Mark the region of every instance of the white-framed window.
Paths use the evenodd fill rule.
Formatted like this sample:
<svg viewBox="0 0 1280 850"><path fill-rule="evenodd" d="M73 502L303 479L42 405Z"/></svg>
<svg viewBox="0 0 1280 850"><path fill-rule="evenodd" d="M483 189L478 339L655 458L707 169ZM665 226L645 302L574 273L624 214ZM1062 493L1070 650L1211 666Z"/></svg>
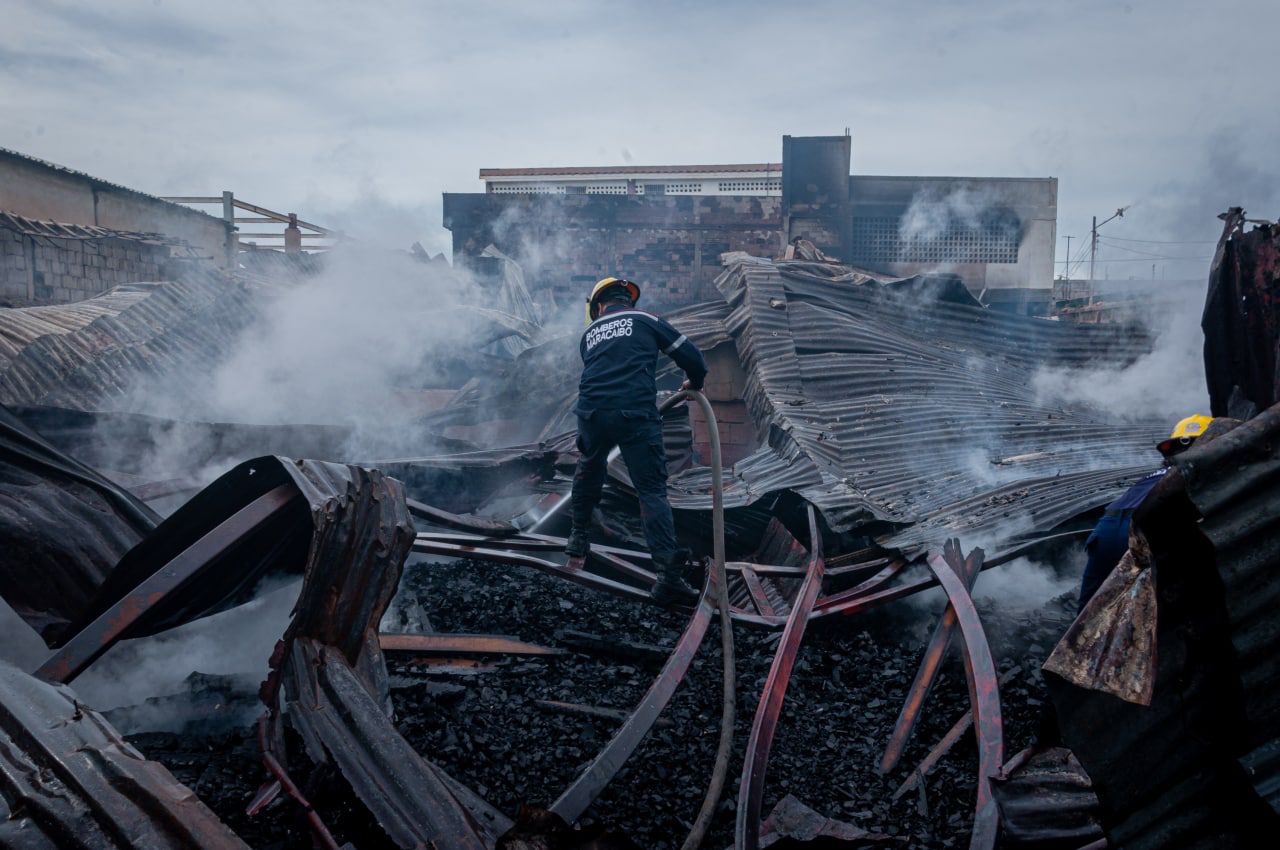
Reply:
<svg viewBox="0 0 1280 850"><path fill-rule="evenodd" d="M565 186L551 183L538 183L489 183L489 192L496 194L565 194Z"/></svg>
<svg viewBox="0 0 1280 850"><path fill-rule="evenodd" d="M742 194L781 193L781 178L748 178L745 179L718 180L718 189L721 194Z"/></svg>

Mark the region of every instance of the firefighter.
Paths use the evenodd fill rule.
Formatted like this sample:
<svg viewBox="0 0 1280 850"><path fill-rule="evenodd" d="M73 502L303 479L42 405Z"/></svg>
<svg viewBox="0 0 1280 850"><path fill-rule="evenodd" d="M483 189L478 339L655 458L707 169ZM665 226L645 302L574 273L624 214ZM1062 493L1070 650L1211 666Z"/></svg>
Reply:
<svg viewBox="0 0 1280 850"><path fill-rule="evenodd" d="M1171 467L1171 459L1191 446L1208 428L1213 419L1208 416L1196 414L1177 422L1169 438L1158 443L1156 448L1164 458L1163 465L1140 480L1116 500L1106 506L1105 512L1086 542L1085 547L1088 558L1083 574L1077 613L1082 610L1128 550L1130 525L1134 512Z"/></svg>
<svg viewBox="0 0 1280 850"><path fill-rule="evenodd" d="M565 551L572 557L585 557L590 550L589 535L593 511L601 496L609 453L617 445L638 495L644 534L658 578L652 594L657 602L687 601L698 595L683 576L689 552L677 549L672 512L667 496L667 472L661 419L655 404L655 370L659 353L669 356L688 376L682 388L700 390L708 371L699 349L665 320L635 308L641 291L635 282L608 276L595 284L587 301L587 327L579 343L583 366L576 409L580 458L575 475L571 498L573 528Z"/></svg>

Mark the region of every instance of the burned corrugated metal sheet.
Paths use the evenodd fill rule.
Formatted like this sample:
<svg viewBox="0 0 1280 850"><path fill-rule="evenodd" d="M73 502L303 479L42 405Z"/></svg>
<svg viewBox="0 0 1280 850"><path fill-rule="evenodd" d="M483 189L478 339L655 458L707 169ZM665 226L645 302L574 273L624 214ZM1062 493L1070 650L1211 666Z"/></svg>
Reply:
<svg viewBox="0 0 1280 850"><path fill-rule="evenodd" d="M1110 499L1150 460L1150 447L1158 427L1120 424L1100 412L1042 405L1035 397L1031 379L1040 365L1098 365L1110 354L1115 363L1139 355L1145 342L1113 328L1086 328L995 313L948 297L945 281L935 291L927 281L854 285L811 272L812 263L753 264L730 269L718 282L733 310L728 321L748 375L747 401L757 421L768 422L770 450L823 479L822 486L799 488L838 529L873 521L893 526L924 525L932 538L962 527L969 535L1008 523L1030 500L1060 507L1045 518L1052 524ZM891 546L913 546L925 541L909 532L885 540ZM1103 469L1101 486L1086 486Z"/></svg>
<svg viewBox="0 0 1280 850"><path fill-rule="evenodd" d="M147 760L124 740L99 713L84 706L69 688L43 683L0 660L0 846L17 850L124 850L143 847L153 850L247 850L247 846L161 764Z"/></svg>
<svg viewBox="0 0 1280 850"><path fill-rule="evenodd" d="M1198 527L1212 546L1223 587L1228 626L1240 673L1250 749L1280 736L1280 581L1276 580L1280 572L1280 403L1210 442L1195 446L1175 459L1190 499L1203 518Z"/></svg>
<svg viewBox="0 0 1280 850"><path fill-rule="evenodd" d="M401 483L377 471L334 464L298 462L288 470L311 510L312 534L301 592L292 621L273 657L273 670L262 690L270 712L265 740L269 752L281 765L286 762L283 729L285 718L300 733L310 758L317 764L333 763L392 840L403 847L492 848L498 833L511 824L472 794L462 789L408 746L392 724L386 670L377 635L377 626L397 588L404 562L416 535Z"/></svg>
<svg viewBox="0 0 1280 850"><path fill-rule="evenodd" d="M0 594L47 642L56 643L68 627L86 614L96 593L121 557L156 527L159 517L125 490L56 448L0 405L0 552Z"/></svg>
<svg viewBox="0 0 1280 850"><path fill-rule="evenodd" d="M214 482L166 520L122 560L98 594L90 621L128 599L127 626L110 631L109 641L157 632L248 599L266 574L299 571L305 578L290 626L273 656L273 671L263 689L263 699L272 710L270 731L263 734L268 764L283 784L285 759L282 691L288 693L288 721L299 731L313 761L334 764L391 838L404 846L491 847L510 822L413 751L392 725L385 667L375 629L398 586L403 563L415 536L402 485L379 471L338 464L264 457L242 464ZM178 576L159 597L139 590L156 575ZM237 518L267 499L275 506L236 526ZM313 824L335 846L316 813L308 812ZM58 674L57 655L41 669ZM257 800L261 806L275 794L269 790ZM66 666L74 674L81 664Z"/></svg>
<svg viewBox="0 0 1280 850"><path fill-rule="evenodd" d="M195 264L190 266L173 282L123 284L97 297L70 304L0 310L0 403L15 405L44 405L82 410L103 409L107 401L123 396L142 381L151 380L185 366L201 366L217 360L252 317L250 293L244 286Z"/></svg>
<svg viewBox="0 0 1280 850"><path fill-rule="evenodd" d="M1156 674L1150 707L1134 706L1048 675L1064 738L1094 780L1112 845L1135 848L1255 847L1254 837L1280 829L1280 818L1256 790L1268 777L1247 774L1239 760L1274 736L1278 718L1275 689L1280 643L1280 614L1274 579L1280 556L1277 541L1280 405L1223 435L1193 447L1175 459L1177 470L1160 483L1135 516L1135 523L1150 543L1157 598Z"/></svg>
<svg viewBox="0 0 1280 850"><path fill-rule="evenodd" d="M1092 782L1070 750L1055 747L1033 755L1018 770L993 776L992 785L1001 815L1001 846L1026 850L1075 850L1104 837L1099 818L1097 795L1092 791Z"/></svg>
<svg viewBox="0 0 1280 850"><path fill-rule="evenodd" d="M1263 224L1245 233L1244 211L1236 207L1221 216L1226 223L1211 267L1208 293L1201 325L1205 334L1204 355L1212 415L1245 419L1280 401L1280 373L1277 369L1277 346L1280 342L1280 224Z"/></svg>

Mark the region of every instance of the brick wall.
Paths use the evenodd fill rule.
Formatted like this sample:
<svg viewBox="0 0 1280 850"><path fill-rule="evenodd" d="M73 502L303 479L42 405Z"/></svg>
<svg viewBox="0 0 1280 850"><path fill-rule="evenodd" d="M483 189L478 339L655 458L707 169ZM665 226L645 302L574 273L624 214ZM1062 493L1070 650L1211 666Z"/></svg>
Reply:
<svg viewBox="0 0 1280 850"><path fill-rule="evenodd" d="M720 271L719 254L734 250L771 258L781 252L781 205L778 197L732 196L650 196L451 194L444 195L445 225L452 231L454 260L464 266L491 243L521 264L533 298L547 312L579 310L593 282L610 275L636 279L644 291L642 306L659 311L719 297L711 284Z"/></svg>
<svg viewBox="0 0 1280 850"><path fill-rule="evenodd" d="M18 306L68 303L86 299L123 283L164 279L164 268L170 257L170 246L119 236L65 238L37 235L0 225L0 306Z"/></svg>

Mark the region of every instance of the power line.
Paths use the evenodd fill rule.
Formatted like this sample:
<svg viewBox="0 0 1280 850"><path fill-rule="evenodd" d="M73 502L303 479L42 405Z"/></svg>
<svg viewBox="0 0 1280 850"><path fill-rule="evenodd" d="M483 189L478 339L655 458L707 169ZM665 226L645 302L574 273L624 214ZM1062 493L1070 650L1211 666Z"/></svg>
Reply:
<svg viewBox="0 0 1280 850"><path fill-rule="evenodd" d="M1074 268L1078 268L1083 261L1084 257L1090 248L1086 243L1079 248L1074 258L1070 257L1064 261L1065 265L1064 277L1071 280L1071 273Z"/></svg>
<svg viewBox="0 0 1280 850"><path fill-rule="evenodd" d="M1209 256L1207 257L1134 257L1114 259L1099 259L1097 262L1101 264L1109 263L1128 262L1151 262L1151 260L1186 261L1209 261L1214 258Z"/></svg>
<svg viewBox="0 0 1280 850"><path fill-rule="evenodd" d="M1111 236L1105 237L1112 240L1128 242L1154 244L1184 245L1199 244L1217 244L1217 240L1203 241L1166 241L1126 238Z"/></svg>
<svg viewBox="0 0 1280 850"><path fill-rule="evenodd" d="M1100 237L1100 242L1108 247L1134 254L1146 259L1167 260L1197 260L1202 259L1197 257L1181 257L1160 255L1129 248L1125 246L1112 244L1105 239Z"/></svg>

